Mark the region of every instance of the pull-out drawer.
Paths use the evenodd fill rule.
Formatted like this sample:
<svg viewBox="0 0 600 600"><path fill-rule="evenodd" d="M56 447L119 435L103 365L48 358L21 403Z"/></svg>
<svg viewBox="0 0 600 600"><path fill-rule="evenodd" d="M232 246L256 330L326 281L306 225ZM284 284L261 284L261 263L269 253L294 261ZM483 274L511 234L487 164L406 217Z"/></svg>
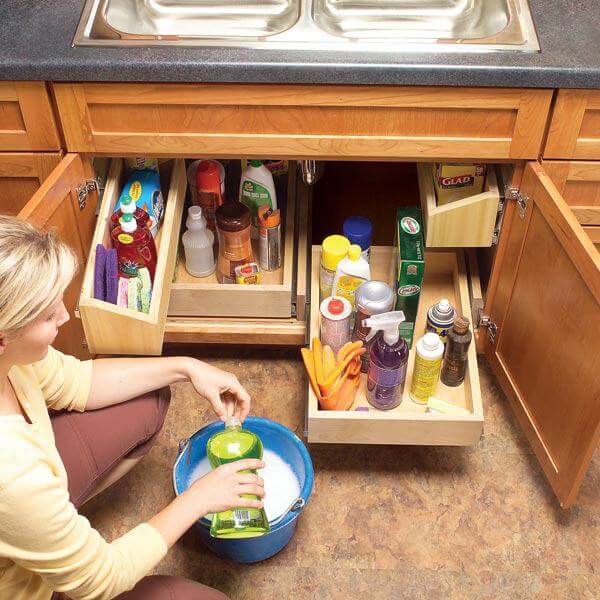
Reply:
<svg viewBox="0 0 600 600"><path fill-rule="evenodd" d="M164 219L157 239L158 259L150 312L146 314L94 299L93 292L95 249L98 242L110 247L109 221L125 178L122 159L114 159L110 167L82 289L79 306L89 348L92 353L121 354L160 354L164 340L171 342L303 345L306 338L305 306L308 301L305 281L309 259L306 245L309 203L304 196L298 205L295 172L292 164L284 210L283 247L282 267L276 271L262 274L268 279L261 285L226 285L217 283L215 277L193 278L185 272L185 260L180 241L185 206L186 176L183 158L161 164L161 181L166 202Z"/></svg>
<svg viewBox="0 0 600 600"><path fill-rule="evenodd" d="M492 245L494 230L498 213L499 203L499 193L494 166L490 165L487 171L484 192L440 206L437 203L434 181L434 165L430 163L420 163L416 166L418 170L419 190L426 233L425 238L426 246L430 248L447 247L488 247Z"/></svg>
<svg viewBox="0 0 600 600"><path fill-rule="evenodd" d="M355 402L349 411L326 411L319 408L317 399L309 384L307 427L309 442L367 444L469 445L475 444L481 435L483 423L483 413L475 346L473 342L469 348L467 374L464 382L460 387L451 388L439 383L436 396L468 410L470 414L462 416L426 412L426 408L411 401L408 395L415 358L414 344L410 351L407 374L402 403L394 410L384 411L371 408L366 399L366 375L363 374ZM448 298L461 314L470 317L471 313L465 264L462 252L427 251L425 273L415 331L415 339L424 333L427 308L441 298ZM390 276L393 271L394 253L392 247L376 247L371 248L371 266L373 278L386 280L392 283ZM315 305L311 311L310 328L310 340L319 335L319 312ZM318 297L319 289L318 270L313 270L311 290L312 297ZM313 264L320 264L321 247L313 246ZM356 410L360 407L369 407L368 411Z"/></svg>

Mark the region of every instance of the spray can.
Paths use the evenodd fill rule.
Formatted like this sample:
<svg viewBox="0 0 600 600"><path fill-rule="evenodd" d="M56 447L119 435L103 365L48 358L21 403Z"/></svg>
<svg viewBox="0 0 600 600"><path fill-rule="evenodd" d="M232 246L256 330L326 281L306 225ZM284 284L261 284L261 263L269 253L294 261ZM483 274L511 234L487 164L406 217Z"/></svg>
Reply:
<svg viewBox="0 0 600 600"><path fill-rule="evenodd" d="M320 338L323 345L329 345L336 355L341 347L350 340L350 322L352 314L352 308L349 301L342 297L332 297L324 298L320 305L321 322L320 325Z"/></svg>
<svg viewBox="0 0 600 600"><path fill-rule="evenodd" d="M427 315L426 330L428 332L436 333L440 337L443 344L445 345L448 333L451 329L456 318L456 309L450 304L449 300L444 298L429 308Z"/></svg>
<svg viewBox="0 0 600 600"><path fill-rule="evenodd" d="M280 209L273 210L269 205L263 205L258 208L259 251L260 268L265 271L270 271L277 270L281 265L281 224Z"/></svg>
<svg viewBox="0 0 600 600"><path fill-rule="evenodd" d="M411 386L409 394L412 400L420 404L426 404L430 396L434 396L438 381L444 352L444 346L438 334L429 332L425 334L417 343L415 361Z"/></svg>

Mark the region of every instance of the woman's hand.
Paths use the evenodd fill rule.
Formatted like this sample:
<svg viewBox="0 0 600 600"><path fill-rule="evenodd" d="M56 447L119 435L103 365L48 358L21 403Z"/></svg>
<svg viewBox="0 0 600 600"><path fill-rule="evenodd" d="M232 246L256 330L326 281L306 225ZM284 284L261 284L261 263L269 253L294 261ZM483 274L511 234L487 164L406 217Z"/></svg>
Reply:
<svg viewBox="0 0 600 600"><path fill-rule="evenodd" d="M228 416L236 415L242 423L250 411L251 398L234 374L224 371L201 361L193 360L188 373L189 379L198 393L209 401L218 417L225 422Z"/></svg>
<svg viewBox="0 0 600 600"><path fill-rule="evenodd" d="M263 504L260 500L242 498L242 494L250 494L262 499L264 495L264 480L259 476L252 473L242 473L238 471L259 469L264 467L264 462L256 459L245 459L220 466L196 481L191 485L187 493L194 496L199 513L198 519L210 513L215 513L238 508L262 508Z"/></svg>

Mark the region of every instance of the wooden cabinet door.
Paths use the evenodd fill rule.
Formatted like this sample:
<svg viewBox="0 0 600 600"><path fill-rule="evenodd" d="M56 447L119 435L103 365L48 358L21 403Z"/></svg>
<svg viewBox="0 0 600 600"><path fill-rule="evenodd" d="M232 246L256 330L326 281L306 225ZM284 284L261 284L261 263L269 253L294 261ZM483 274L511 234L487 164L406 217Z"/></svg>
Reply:
<svg viewBox="0 0 600 600"><path fill-rule="evenodd" d="M494 340L486 334L484 344L486 353L499 379L552 487L562 506L567 507L572 504L600 437L600 256L557 189L538 163L527 163L520 186L520 194L528 199L525 211L512 202L506 216L485 309L496 327Z"/></svg>
<svg viewBox="0 0 600 600"><path fill-rule="evenodd" d="M77 154L68 154L48 177L26 205L17 216L44 230L56 227L63 238L75 252L80 263L80 268L74 279L65 292L64 301L71 318L68 322L61 327L54 346L61 351L83 358L89 358L89 354L84 345L85 338L81 321L74 316L81 289L85 263L91 243L97 200L97 192L90 192L84 206L80 208L75 189L87 179L93 179L93 169L91 163Z"/></svg>

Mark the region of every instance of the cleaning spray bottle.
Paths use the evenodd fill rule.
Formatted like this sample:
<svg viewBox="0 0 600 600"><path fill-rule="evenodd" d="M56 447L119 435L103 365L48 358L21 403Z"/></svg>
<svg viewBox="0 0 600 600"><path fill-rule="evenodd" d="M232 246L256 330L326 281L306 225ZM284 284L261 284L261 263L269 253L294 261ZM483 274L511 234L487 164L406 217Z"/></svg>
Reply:
<svg viewBox="0 0 600 600"><path fill-rule="evenodd" d="M369 367L367 381L367 400L374 407L383 410L393 409L401 403L406 374L409 351L406 341L399 334L399 326L405 319L403 311L392 311L372 316L362 321L362 325L371 329L371 334L383 330L383 335L377 337L371 345L369 353Z"/></svg>
<svg viewBox="0 0 600 600"><path fill-rule="evenodd" d="M253 239L258 239L258 208L263 205L266 205L274 211L277 207L276 189L272 173L269 170L260 160L251 160L243 171L240 182L239 195L239 201L244 204L249 208L251 214L252 224L251 235Z"/></svg>

